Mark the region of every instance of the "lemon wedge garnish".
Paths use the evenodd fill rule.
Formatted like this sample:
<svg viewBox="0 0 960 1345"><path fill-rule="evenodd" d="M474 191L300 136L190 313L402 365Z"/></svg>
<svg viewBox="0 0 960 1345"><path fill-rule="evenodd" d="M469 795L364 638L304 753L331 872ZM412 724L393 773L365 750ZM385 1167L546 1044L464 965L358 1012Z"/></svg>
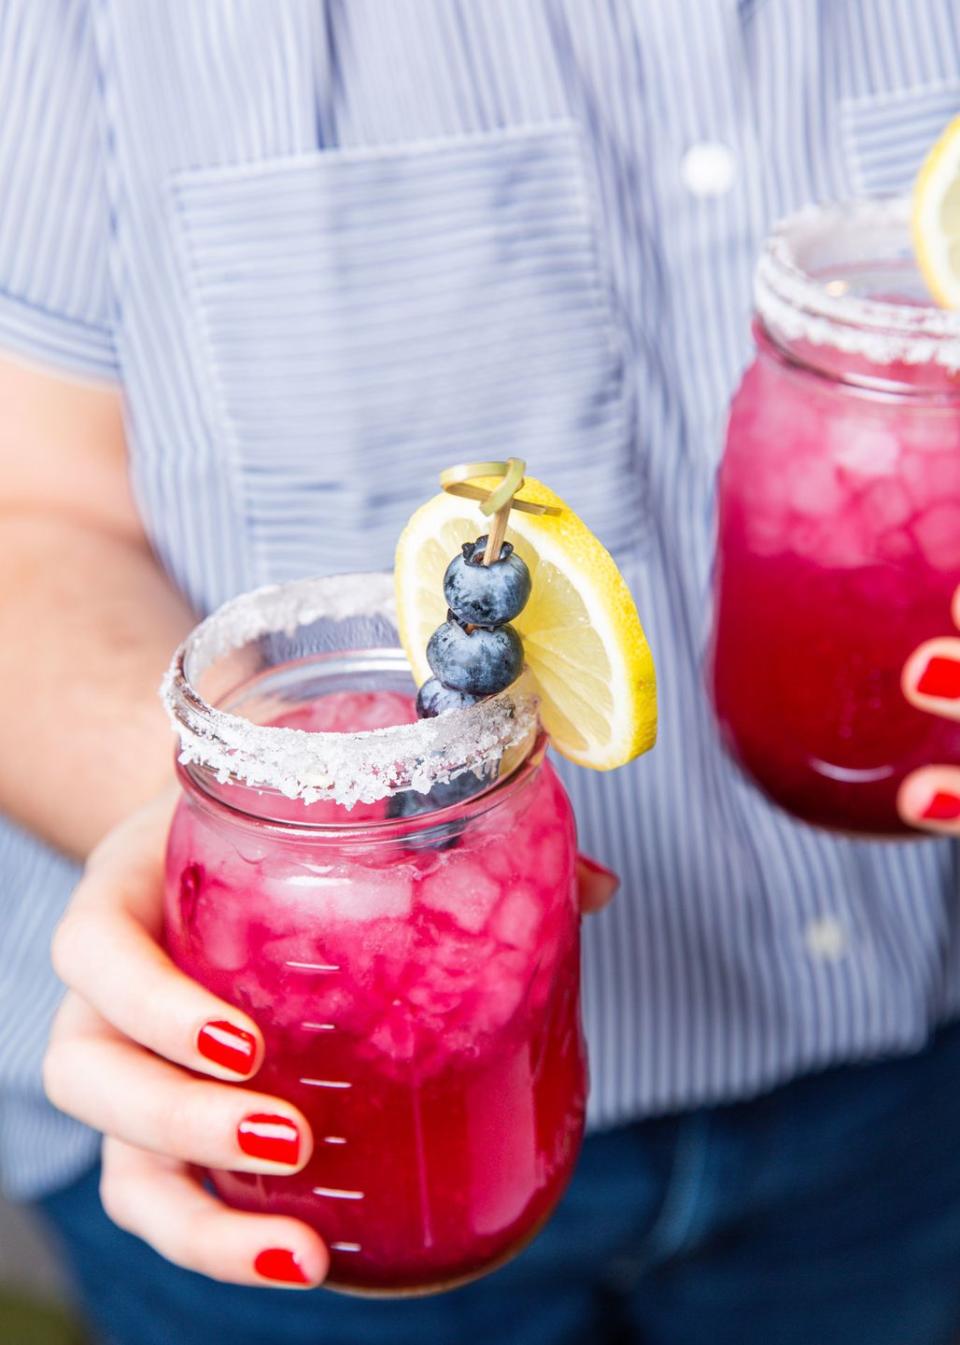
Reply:
<svg viewBox="0 0 960 1345"><path fill-rule="evenodd" d="M657 720L655 674L652 657L632 596L612 557L581 520L546 486L527 476L517 498L560 509L557 515L537 515L511 510L506 536L529 567L532 581L531 599L513 624L522 637L526 663L538 686L541 720L557 750L577 764L604 770L620 766L650 748L655 741ZM432 676L425 653L430 634L447 618L442 577L463 544L490 530L477 504L453 494L440 493L415 512L398 540L395 565L399 634L418 684ZM496 478L481 478L475 483L492 491L499 483Z"/></svg>
<svg viewBox="0 0 960 1345"><path fill-rule="evenodd" d="M912 232L917 261L925 281L937 304L946 308L960 308L960 117L956 117L947 127L930 150L918 174L913 191Z"/></svg>

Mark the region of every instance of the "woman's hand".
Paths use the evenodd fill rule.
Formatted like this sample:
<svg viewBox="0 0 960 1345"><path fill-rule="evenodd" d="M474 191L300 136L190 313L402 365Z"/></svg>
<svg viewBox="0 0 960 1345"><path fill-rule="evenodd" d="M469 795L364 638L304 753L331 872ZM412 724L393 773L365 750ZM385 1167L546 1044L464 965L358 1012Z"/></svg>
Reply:
<svg viewBox="0 0 960 1345"><path fill-rule="evenodd" d="M907 699L917 708L960 723L960 638L940 637L926 642L913 653L905 665L902 676L902 688ZM930 765L914 772L903 781L898 796L898 812L908 824L936 833L951 836L960 836L960 766ZM953 597L952 614L955 625L960 626L960 587Z"/></svg>
<svg viewBox="0 0 960 1345"><path fill-rule="evenodd" d="M321 1283L329 1266L326 1249L315 1231L295 1219L232 1211L204 1189L193 1165L273 1174L296 1173L310 1158L313 1137L301 1111L277 1098L216 1082L253 1079L263 1059L263 1041L257 1026L245 1013L217 998L182 974L161 949L164 847L175 798L171 795L135 813L94 851L53 942L54 965L69 990L55 1022L45 1062L45 1088L54 1105L105 1134L101 1194L107 1214L171 1261L216 1279L243 1284L284 1283L306 1288ZM615 874L581 856L577 870L582 910L591 912L607 904L619 884Z"/></svg>
<svg viewBox="0 0 960 1345"><path fill-rule="evenodd" d="M54 1025L45 1062L45 1088L54 1105L105 1134L101 1194L107 1214L171 1261L219 1280L243 1284L279 1283L307 1287L321 1283L328 1267L327 1250L314 1230L293 1218L236 1212L205 1191L191 1165L284 1175L299 1170L311 1156L312 1136L303 1114L284 1100L219 1082L252 1078L263 1060L263 1041L257 1026L245 1013L217 998L178 971L160 947L164 847L174 801L170 796L141 810L112 832L93 853L53 942L54 966L69 989ZM197 1080L188 1069L209 1077Z"/></svg>

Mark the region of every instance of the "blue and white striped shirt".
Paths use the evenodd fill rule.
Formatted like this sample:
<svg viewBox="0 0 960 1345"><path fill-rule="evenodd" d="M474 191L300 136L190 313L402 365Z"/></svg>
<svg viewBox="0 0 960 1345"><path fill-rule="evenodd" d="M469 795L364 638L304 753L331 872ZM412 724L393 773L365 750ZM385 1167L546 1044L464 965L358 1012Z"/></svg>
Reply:
<svg viewBox="0 0 960 1345"><path fill-rule="evenodd" d="M565 770L586 848L623 874L620 900L585 927L585 1001L597 1124L749 1094L826 1063L915 1048L960 1006L960 944L954 851L944 843L864 844L815 833L774 810L735 771L721 750L701 674L712 552L712 492L727 403L748 357L751 268L772 220L810 200L905 189L930 139L960 106L960 37L952 4L936 0L188 0L0 0L0 345L60 370L122 382L127 403L132 478L148 532L171 579L203 610L250 586L312 572L388 567L399 527L449 461L519 454L579 510L615 552L634 590L659 661L662 692L662 740L654 755L609 777ZM76 875L69 865L10 827L0 837L0 1146L8 1189L26 1195L66 1180L93 1156L94 1138L42 1102L38 1064L58 990L47 962L47 940Z"/></svg>

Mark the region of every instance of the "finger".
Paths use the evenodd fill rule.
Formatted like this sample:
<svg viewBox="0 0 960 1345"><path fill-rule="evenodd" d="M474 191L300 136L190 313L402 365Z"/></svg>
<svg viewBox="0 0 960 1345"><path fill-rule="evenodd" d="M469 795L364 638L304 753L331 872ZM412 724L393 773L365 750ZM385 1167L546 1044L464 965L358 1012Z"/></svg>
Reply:
<svg viewBox="0 0 960 1345"><path fill-rule="evenodd" d="M898 792L897 805L900 817L910 825L944 836L960 836L960 768L944 766L931 766L915 771L904 780Z"/></svg>
<svg viewBox="0 0 960 1345"><path fill-rule="evenodd" d="M901 680L902 692L910 703L923 710L954 720L960 720L960 639L953 637L940 637L926 642L913 652L904 665Z"/></svg>
<svg viewBox="0 0 960 1345"><path fill-rule="evenodd" d="M180 1266L224 1282L275 1287L306 1288L320 1284L328 1271L329 1257L320 1237L306 1225L288 1217L245 1213L230 1210L202 1188L198 1180L181 1165L112 1139L104 1142L101 1198L107 1214L122 1228L143 1239L161 1255Z"/></svg>
<svg viewBox="0 0 960 1345"><path fill-rule="evenodd" d="M162 928L162 901L157 901L157 893L162 892L167 839L173 814L180 795L177 787L165 791L151 803L138 810L111 831L89 856L85 869L86 873L110 874L122 881L126 896L126 907L147 929L159 934Z"/></svg>
<svg viewBox="0 0 960 1345"><path fill-rule="evenodd" d="M142 885L151 885L150 899L159 906L162 900L160 872L148 870L141 859L132 858L129 869L111 863L94 865L81 880L68 912L55 933L52 950L54 966L61 979L120 1032L166 1058L197 1071L225 1079L249 1078L259 1068L263 1055L263 1041L256 1023L246 1014L204 989L177 969L134 913L144 902Z"/></svg>
<svg viewBox="0 0 960 1345"><path fill-rule="evenodd" d="M584 913L592 913L600 910L608 904L620 886L620 879L614 872L586 855L578 855L576 869L580 910Z"/></svg>
<svg viewBox="0 0 960 1345"><path fill-rule="evenodd" d="M118 1036L104 1023L98 1031L82 1033L57 1028L44 1061L44 1081L48 1096L58 1108L95 1129L133 1145L199 1165L240 1171L289 1175L303 1167L312 1153L312 1137L306 1117L290 1103L266 1094L225 1084L196 1079Z"/></svg>
<svg viewBox="0 0 960 1345"><path fill-rule="evenodd" d="M960 585L954 590L951 606L951 614L954 624L960 628Z"/></svg>

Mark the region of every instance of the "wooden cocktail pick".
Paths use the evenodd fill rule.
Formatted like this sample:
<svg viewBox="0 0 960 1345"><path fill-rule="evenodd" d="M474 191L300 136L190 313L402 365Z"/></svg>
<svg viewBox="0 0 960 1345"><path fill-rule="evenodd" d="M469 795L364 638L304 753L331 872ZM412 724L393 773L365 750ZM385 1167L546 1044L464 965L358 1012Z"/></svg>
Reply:
<svg viewBox="0 0 960 1345"><path fill-rule="evenodd" d="M499 559L511 509L537 514L560 514L559 509L515 498L524 483L525 461L518 458L512 458L507 461L498 461L464 464L450 468L441 473L441 485L447 492L479 501L482 512L492 519L482 563L487 566ZM500 484L491 491L472 484L476 478L501 477Z"/></svg>

